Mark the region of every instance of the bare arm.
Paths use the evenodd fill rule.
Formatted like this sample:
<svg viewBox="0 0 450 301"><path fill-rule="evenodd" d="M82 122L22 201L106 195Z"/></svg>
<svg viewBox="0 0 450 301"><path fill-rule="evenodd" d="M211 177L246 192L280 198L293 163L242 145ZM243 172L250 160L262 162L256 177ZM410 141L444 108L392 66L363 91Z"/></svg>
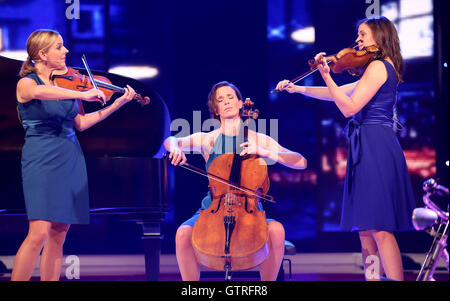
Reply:
<svg viewBox="0 0 450 301"><path fill-rule="evenodd" d="M164 146L169 153L169 159L172 159L171 164L176 165L180 164L183 165L187 160L184 151L194 152L192 151L201 152L202 148L202 144L206 134L200 132L188 136L179 138L172 136L166 138L164 142Z"/></svg>
<svg viewBox="0 0 450 301"><path fill-rule="evenodd" d="M256 154L262 157L267 158L291 168L296 169L305 169L307 166L307 160L300 154L287 149L278 144L274 139L263 134L257 133L255 136L256 139L252 139L248 142L246 142L241 145L244 149L241 153L241 155L250 154Z"/></svg>
<svg viewBox="0 0 450 301"><path fill-rule="evenodd" d="M285 79L277 84L277 90L281 91L284 90L288 91L290 93L299 93L309 97L327 101L334 101L328 87L300 86L295 85ZM352 94L358 82L354 82L349 84L343 85L339 87L343 93L350 97Z"/></svg>
<svg viewBox="0 0 450 301"><path fill-rule="evenodd" d="M87 101L99 101L101 99L105 100L105 96L103 92L99 90L93 89L84 92L71 90L62 88L56 86L44 85L39 85L33 80L25 77L19 80L16 88L16 92L17 100L22 103L26 103L33 99L46 100L80 99Z"/></svg>
<svg viewBox="0 0 450 301"><path fill-rule="evenodd" d="M339 88L331 77L329 73L320 68L319 69L333 99L339 109L345 117L351 117L360 111L372 98L386 81L387 79L387 72L384 64L380 61L373 61L368 66L360 80L357 84L353 93L350 97L347 95Z"/></svg>
<svg viewBox="0 0 450 301"><path fill-rule="evenodd" d="M177 147L181 149L179 150L186 151L195 151L200 152L202 147L202 141L204 133L199 132L185 137L181 137L177 138L173 136L168 137L164 142L164 145L167 151L171 152L170 151Z"/></svg>
<svg viewBox="0 0 450 301"><path fill-rule="evenodd" d="M84 110L82 108L82 104L80 100L79 104L80 112L74 119L74 125L77 130L83 131L102 121L129 101L134 98L135 92L131 87L127 85L125 89L125 94L115 100L113 104L101 110L88 114L84 114Z"/></svg>
<svg viewBox="0 0 450 301"><path fill-rule="evenodd" d="M33 79L29 78L23 78L18 81L16 92L18 101L22 103L25 103L33 99L48 100L57 100L68 99L83 98L83 92L75 91L70 90L54 86L42 85L38 85Z"/></svg>

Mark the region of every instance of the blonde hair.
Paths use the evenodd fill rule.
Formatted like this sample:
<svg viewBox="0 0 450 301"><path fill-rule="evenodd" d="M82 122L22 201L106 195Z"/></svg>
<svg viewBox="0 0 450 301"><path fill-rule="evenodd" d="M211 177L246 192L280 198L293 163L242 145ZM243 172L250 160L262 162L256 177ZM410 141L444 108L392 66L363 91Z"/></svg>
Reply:
<svg viewBox="0 0 450 301"><path fill-rule="evenodd" d="M60 35L57 31L49 29L39 29L35 31L28 37L26 45L28 56L26 60L23 64L19 73L22 78L31 73L36 72L36 70L34 62L39 60L39 51L44 50L42 51L47 52L50 47Z"/></svg>

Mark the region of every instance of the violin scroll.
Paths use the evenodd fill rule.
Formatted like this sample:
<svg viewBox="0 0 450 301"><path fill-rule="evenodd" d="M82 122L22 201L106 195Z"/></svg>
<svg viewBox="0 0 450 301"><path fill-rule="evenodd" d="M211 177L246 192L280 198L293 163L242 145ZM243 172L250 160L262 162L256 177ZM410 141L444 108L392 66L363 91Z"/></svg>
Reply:
<svg viewBox="0 0 450 301"><path fill-rule="evenodd" d="M246 98L243 104L243 110L242 117L246 118L257 119L259 115L259 111L258 109L254 109L253 111L254 102L252 102L250 98Z"/></svg>

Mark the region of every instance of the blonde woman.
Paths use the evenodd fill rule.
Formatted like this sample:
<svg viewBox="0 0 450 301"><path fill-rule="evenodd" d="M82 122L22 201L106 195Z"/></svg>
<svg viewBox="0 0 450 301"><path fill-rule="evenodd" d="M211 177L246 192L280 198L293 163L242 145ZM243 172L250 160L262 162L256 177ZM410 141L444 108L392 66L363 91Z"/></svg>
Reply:
<svg viewBox="0 0 450 301"><path fill-rule="evenodd" d="M64 46L62 37L57 31L42 29L32 32L27 41L28 58L22 66L16 92L18 110L25 132L25 143L22 150L22 172L23 188L29 225L28 234L16 254L11 280L29 280L42 250L40 264L41 280L59 280L62 260L62 248L70 224L89 224L89 201L87 175L84 157L75 133L75 129L82 131L101 121L132 99L135 93L131 87L126 87L126 93L109 106L99 111L88 114L83 113L81 100L90 101L97 101L106 99L104 93L94 89L84 92L73 91L54 86L50 76L54 72L63 73L66 68L65 61L68 51Z"/></svg>

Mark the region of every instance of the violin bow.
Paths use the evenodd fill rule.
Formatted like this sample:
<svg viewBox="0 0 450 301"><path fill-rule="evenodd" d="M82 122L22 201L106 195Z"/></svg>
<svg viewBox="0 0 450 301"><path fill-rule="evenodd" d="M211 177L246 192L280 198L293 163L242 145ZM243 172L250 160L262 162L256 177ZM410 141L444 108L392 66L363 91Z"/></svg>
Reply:
<svg viewBox="0 0 450 301"><path fill-rule="evenodd" d="M289 84L290 83L295 84L300 81L317 71L318 69L317 67L313 69L313 67L311 67L311 70L306 72L299 76L289 81L283 88L287 87ZM356 48L358 45L359 44L355 42L349 47L347 48ZM271 90L270 93L279 92L281 91L275 88L275 89ZM330 60L326 62L327 64L327 65L332 61Z"/></svg>
<svg viewBox="0 0 450 301"><path fill-rule="evenodd" d="M83 54L81 58L86 70L88 74L90 79L93 86L96 90L99 90L95 80L94 79L90 69L87 62L85 55ZM102 105L105 105L107 103L104 100L99 97L101 99Z"/></svg>
<svg viewBox="0 0 450 301"><path fill-rule="evenodd" d="M207 172L190 164L186 163L183 165L179 165L179 167L181 167L190 171L206 177L216 181L227 185L235 189L252 194L257 197L265 201L275 203L272 196L268 195L261 195L256 191L252 190L252 189L241 186L230 181L215 175ZM162 157L168 160L169 156L167 152Z"/></svg>

